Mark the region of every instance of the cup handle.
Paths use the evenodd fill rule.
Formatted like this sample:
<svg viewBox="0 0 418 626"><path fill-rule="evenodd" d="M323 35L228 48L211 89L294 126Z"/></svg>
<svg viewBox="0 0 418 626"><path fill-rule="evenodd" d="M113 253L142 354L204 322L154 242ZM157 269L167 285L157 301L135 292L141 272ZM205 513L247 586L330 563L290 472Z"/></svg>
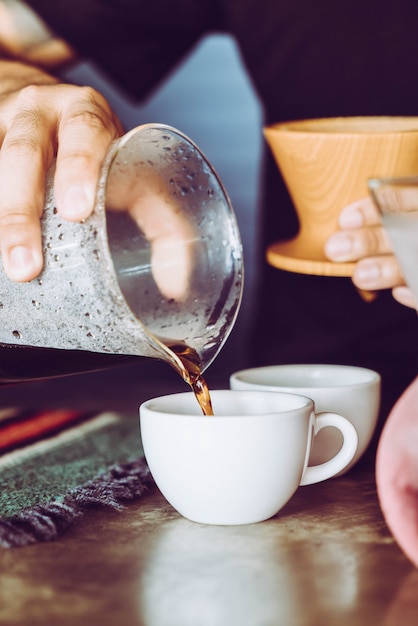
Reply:
<svg viewBox="0 0 418 626"><path fill-rule="evenodd" d="M316 414L314 422L314 437L321 430L326 427L335 427L340 431L343 437L343 443L341 449L329 460L319 465L306 467L301 480L300 485L307 485L323 481L332 477L342 471L351 461L356 453L358 445L358 437L357 432L353 425L345 418L339 414L326 412Z"/></svg>

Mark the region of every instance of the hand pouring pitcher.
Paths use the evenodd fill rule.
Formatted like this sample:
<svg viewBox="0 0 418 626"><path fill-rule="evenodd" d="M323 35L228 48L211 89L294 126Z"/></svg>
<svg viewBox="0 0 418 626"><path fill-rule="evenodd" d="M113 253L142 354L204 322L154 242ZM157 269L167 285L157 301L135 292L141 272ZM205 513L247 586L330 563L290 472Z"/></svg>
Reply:
<svg viewBox="0 0 418 626"><path fill-rule="evenodd" d="M154 357L170 363L185 377L184 362L177 356L185 351L203 372L216 356L232 328L240 305L242 289L242 249L235 217L228 197L215 171L196 145L174 128L158 124L147 124L135 128L112 144L103 165L93 214L81 224L63 221L55 207L53 193L53 170L48 172L42 228L45 263L41 276L27 283L13 283L0 268L0 382L13 382L104 368L112 364L117 355Z"/></svg>

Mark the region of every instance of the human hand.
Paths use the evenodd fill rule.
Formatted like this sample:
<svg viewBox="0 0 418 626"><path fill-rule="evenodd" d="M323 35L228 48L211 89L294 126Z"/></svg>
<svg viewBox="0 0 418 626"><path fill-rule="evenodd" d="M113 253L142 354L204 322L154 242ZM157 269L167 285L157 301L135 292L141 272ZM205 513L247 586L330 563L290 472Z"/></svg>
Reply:
<svg viewBox="0 0 418 626"><path fill-rule="evenodd" d="M111 141L122 133L122 127L104 97L92 88L62 84L41 70L19 63L0 61L0 252L5 272L13 281L24 282L33 279L40 273L43 263L41 242L40 219L44 205L46 172L56 156L56 170L54 182L54 192L57 209L64 219L71 221L80 221L86 218L93 209L97 181L102 161Z"/></svg>
<svg viewBox="0 0 418 626"><path fill-rule="evenodd" d="M400 303L413 308L417 308L418 304L416 303L411 290L406 286L400 267L393 253L389 238L381 223L378 212L371 198L366 197L349 205L342 210L339 219L340 230L330 236L325 245L325 254L333 262L357 262L353 273L352 280L358 289L366 291L371 290L392 289L393 297Z"/></svg>

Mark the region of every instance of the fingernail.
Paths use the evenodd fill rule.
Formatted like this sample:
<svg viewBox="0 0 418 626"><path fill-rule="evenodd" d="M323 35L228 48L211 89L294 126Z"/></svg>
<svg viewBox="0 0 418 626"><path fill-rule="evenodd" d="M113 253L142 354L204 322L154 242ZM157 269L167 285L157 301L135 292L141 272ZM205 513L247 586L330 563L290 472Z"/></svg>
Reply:
<svg viewBox="0 0 418 626"><path fill-rule="evenodd" d="M363 262L357 266L356 273L356 277L358 281L365 285L368 284L374 285L377 280L381 277L381 273L380 268L377 264L371 262L367 263Z"/></svg>
<svg viewBox="0 0 418 626"><path fill-rule="evenodd" d="M342 211L339 218L339 223L342 228L358 228L363 226L363 214L358 210L349 209L351 210Z"/></svg>
<svg viewBox="0 0 418 626"><path fill-rule="evenodd" d="M93 200L94 202L93 194L89 188L79 185L75 185L68 188L64 194L63 203L61 207L61 211L65 217L76 220L81 219L87 216L93 208Z"/></svg>
<svg viewBox="0 0 418 626"><path fill-rule="evenodd" d="M327 256L332 259L338 260L345 259L348 254L352 252L352 243L351 238L344 233L336 233L330 237L326 243L326 250Z"/></svg>
<svg viewBox="0 0 418 626"><path fill-rule="evenodd" d="M32 279L40 270L41 266L39 262L38 256L34 253L32 249L23 245L19 245L14 247L9 251L7 264L8 274L12 280L19 281L24 281Z"/></svg>

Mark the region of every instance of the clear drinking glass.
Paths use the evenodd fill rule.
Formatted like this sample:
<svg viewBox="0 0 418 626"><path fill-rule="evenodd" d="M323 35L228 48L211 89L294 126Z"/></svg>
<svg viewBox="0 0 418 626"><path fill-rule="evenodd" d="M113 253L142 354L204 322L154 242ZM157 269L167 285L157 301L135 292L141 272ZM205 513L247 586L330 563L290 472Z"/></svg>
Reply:
<svg viewBox="0 0 418 626"><path fill-rule="evenodd" d="M398 177L376 178L368 180L368 185L373 199L380 212L383 225L387 231L406 283L413 293L417 303L418 301L418 175L409 177Z"/></svg>

